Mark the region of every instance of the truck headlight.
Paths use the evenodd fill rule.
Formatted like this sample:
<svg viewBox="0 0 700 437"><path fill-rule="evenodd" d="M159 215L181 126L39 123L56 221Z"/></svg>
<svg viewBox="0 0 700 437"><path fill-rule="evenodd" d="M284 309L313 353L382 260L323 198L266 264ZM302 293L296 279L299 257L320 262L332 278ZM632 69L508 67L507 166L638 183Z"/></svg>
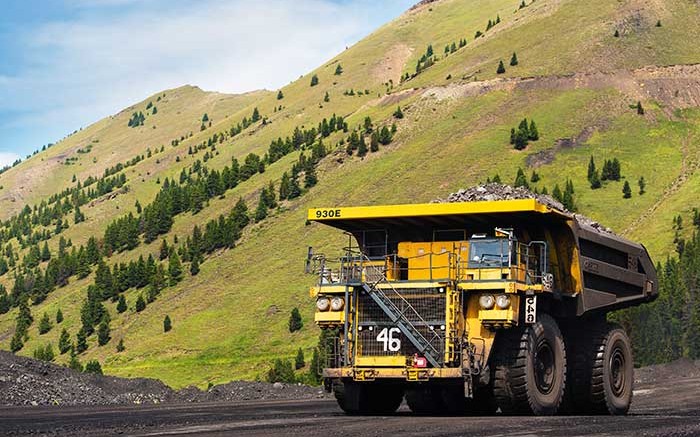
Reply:
<svg viewBox="0 0 700 437"><path fill-rule="evenodd" d="M493 296L488 294L485 294L480 296L479 301L479 305L480 305L482 309L488 310L493 308L495 303L495 300Z"/></svg>
<svg viewBox="0 0 700 437"><path fill-rule="evenodd" d="M511 304L511 300L509 296L505 294L501 294L503 295L498 295L496 298L496 306L501 309L507 309Z"/></svg>
<svg viewBox="0 0 700 437"><path fill-rule="evenodd" d="M317 300L316 305L318 310L321 311L328 311L331 305L330 299L326 297L319 297Z"/></svg>
<svg viewBox="0 0 700 437"><path fill-rule="evenodd" d="M339 311L343 309L344 305L344 299L340 297L333 297L330 303L330 306L332 311Z"/></svg>

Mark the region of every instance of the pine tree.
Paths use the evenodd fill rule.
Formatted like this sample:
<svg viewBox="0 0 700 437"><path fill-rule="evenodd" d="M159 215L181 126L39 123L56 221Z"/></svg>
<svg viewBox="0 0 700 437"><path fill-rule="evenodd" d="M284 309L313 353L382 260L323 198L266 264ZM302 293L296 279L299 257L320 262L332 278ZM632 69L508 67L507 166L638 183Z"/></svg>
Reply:
<svg viewBox="0 0 700 437"><path fill-rule="evenodd" d="M311 79L310 86L313 87L317 85L318 85L319 81L318 76L315 74L314 74Z"/></svg>
<svg viewBox="0 0 700 437"><path fill-rule="evenodd" d="M38 329L40 335L42 335L50 331L52 327L49 317L47 313L44 313L40 321Z"/></svg>
<svg viewBox="0 0 700 437"><path fill-rule="evenodd" d="M555 184L555 186L552 192L552 197L556 200L560 202L562 202L563 198L563 195L558 184Z"/></svg>
<svg viewBox="0 0 700 437"><path fill-rule="evenodd" d="M292 333L299 330L303 327L303 322L299 311L297 307L294 307L290 315L289 324L288 322L289 327L289 331Z"/></svg>
<svg viewBox="0 0 700 437"><path fill-rule="evenodd" d="M192 276L196 276L200 271L199 261L199 257L197 255L192 261L191 265L190 266L190 273Z"/></svg>
<svg viewBox="0 0 700 437"><path fill-rule="evenodd" d="M393 137L395 130L392 128L391 130L385 126L384 126L379 130L378 137L378 142L383 145L387 145L391 143L393 139ZM392 126L395 127L395 125Z"/></svg>
<svg viewBox="0 0 700 437"><path fill-rule="evenodd" d="M596 174L596 167L595 163L594 158L595 157L591 156L589 162L587 172L587 178L590 182L595 172Z"/></svg>
<svg viewBox="0 0 700 437"><path fill-rule="evenodd" d="M306 365L303 350L299 347L295 360L295 369L298 370L302 368Z"/></svg>
<svg viewBox="0 0 700 437"><path fill-rule="evenodd" d="M14 353L15 353L22 349L24 345L22 339L22 335L17 332L16 332L12 338L11 342L10 343L10 350Z"/></svg>
<svg viewBox="0 0 700 437"><path fill-rule="evenodd" d="M539 174L535 171L533 169L532 175L531 173L530 181L531 183L535 183L539 182L541 178Z"/></svg>
<svg viewBox="0 0 700 437"><path fill-rule="evenodd" d="M377 152L379 149L379 136L377 132L376 131L372 133L370 141L370 152Z"/></svg>
<svg viewBox="0 0 700 437"><path fill-rule="evenodd" d="M358 148L358 155L359 157L363 157L367 154L368 150L368 148L365 139L363 135L360 135L360 140Z"/></svg>
<svg viewBox="0 0 700 437"><path fill-rule="evenodd" d="M76 352L79 354L87 350L88 347L87 342L87 334L84 328L81 328L78 332L76 338L77 338L76 345Z"/></svg>
<svg viewBox="0 0 700 437"><path fill-rule="evenodd" d="M591 189L596 189L601 188L602 184L599 175L597 168L596 170L595 168L592 174L589 178Z"/></svg>
<svg viewBox="0 0 700 437"><path fill-rule="evenodd" d="M504 64L502 60L500 60L499 63L498 67L496 71L497 74L504 74L506 71Z"/></svg>
<svg viewBox="0 0 700 437"><path fill-rule="evenodd" d="M71 356L68 367L73 370L77 372L83 372L83 367L79 360L78 359L74 351L71 351Z"/></svg>
<svg viewBox="0 0 700 437"><path fill-rule="evenodd" d="M118 303L117 304L116 309L118 313L124 313L127 309L127 303L125 298L123 294L120 294L118 299Z"/></svg>
<svg viewBox="0 0 700 437"><path fill-rule="evenodd" d="M511 58L510 63L511 66L517 66L519 62L518 61L517 54L514 52Z"/></svg>
<svg viewBox="0 0 700 437"><path fill-rule="evenodd" d="M330 96L328 92L326 92L323 100L325 102L330 102Z"/></svg>
<svg viewBox="0 0 700 437"><path fill-rule="evenodd" d="M363 123L364 127L364 130L366 134L370 134L373 130L373 123L370 116L366 116Z"/></svg>
<svg viewBox="0 0 700 437"><path fill-rule="evenodd" d="M96 360L91 360L86 363L84 370L85 373L91 373L95 374L102 375L103 373L100 363Z"/></svg>
<svg viewBox="0 0 700 437"><path fill-rule="evenodd" d="M620 161L616 158L614 158L611 163L611 179L617 181L621 180L621 165Z"/></svg>
<svg viewBox="0 0 700 437"><path fill-rule="evenodd" d="M110 333L109 318L104 317L100 323L98 327L97 333L98 337L98 345L102 346L108 343L111 338Z"/></svg>
<svg viewBox="0 0 700 437"><path fill-rule="evenodd" d="M70 350L72 345L71 346L70 336L67 330L64 328L61 333L59 339L58 345L59 351L62 355L66 353Z"/></svg>
<svg viewBox="0 0 700 437"><path fill-rule="evenodd" d="M292 367L292 362L287 360L275 359L275 360L272 366L269 370L266 378L267 382L274 383L278 382L289 383L293 383L295 379L294 375L294 371Z"/></svg>
<svg viewBox="0 0 700 437"><path fill-rule="evenodd" d="M623 198L627 199L632 197L632 191L628 181L625 181L622 192L623 192Z"/></svg>
<svg viewBox="0 0 700 437"><path fill-rule="evenodd" d="M120 353L126 350L123 339L120 339L116 347L116 352Z"/></svg>
<svg viewBox="0 0 700 437"><path fill-rule="evenodd" d="M306 170L305 175L304 187L308 189L316 185L318 181L318 180L315 169L313 166L311 166Z"/></svg>
<svg viewBox="0 0 700 437"><path fill-rule="evenodd" d="M41 256L40 258L42 262L49 261L51 258L51 254L47 242L45 242L41 252Z"/></svg>
<svg viewBox="0 0 700 437"><path fill-rule="evenodd" d="M169 256L170 252L169 246L168 245L166 239L163 239L160 247L159 254L159 260L163 261L164 260Z"/></svg>
<svg viewBox="0 0 700 437"><path fill-rule="evenodd" d="M144 299L142 294L140 294L135 304L135 308L136 312L140 312L144 310L146 307L146 303Z"/></svg>
<svg viewBox="0 0 700 437"><path fill-rule="evenodd" d="M309 368L308 374L311 380L316 383L320 382L322 377L321 370L322 367L320 363L320 359L318 351L318 347L313 349L312 359Z"/></svg>
<svg viewBox="0 0 700 437"><path fill-rule="evenodd" d="M528 139L532 141L538 141L539 139L539 133L534 120L531 120L530 125L528 131Z"/></svg>
<svg viewBox="0 0 700 437"><path fill-rule="evenodd" d="M289 195L291 186L291 181L288 172L284 172L281 179L280 183L279 192L279 201L289 199Z"/></svg>
<svg viewBox="0 0 700 437"><path fill-rule="evenodd" d="M518 129L515 135L514 144L514 148L517 150L522 150L526 148L528 144L528 134L527 130L519 129Z"/></svg>
<svg viewBox="0 0 700 437"><path fill-rule="evenodd" d="M641 176L638 181L639 191L639 195L641 195L645 194L646 191L645 190L646 184L644 176ZM697 214L697 209L696 212Z"/></svg>
<svg viewBox="0 0 700 437"><path fill-rule="evenodd" d="M282 90L279 90L277 96L277 100L282 100L284 98L284 94L283 94Z"/></svg>
<svg viewBox="0 0 700 437"><path fill-rule="evenodd" d="M169 279L169 285L173 286L180 282L183 278L182 264L176 250L173 250L169 257L168 273Z"/></svg>
<svg viewBox="0 0 700 437"><path fill-rule="evenodd" d="M0 285L0 315L5 314L10 310L11 306L10 299L2 285Z"/></svg>
<svg viewBox="0 0 700 437"><path fill-rule="evenodd" d="M252 120L253 124L261 119L261 117L260 113L257 107L255 107L253 111L251 120Z"/></svg>
<svg viewBox="0 0 700 437"><path fill-rule="evenodd" d="M56 323L59 324L64 320L64 317L62 312L60 308L59 308L56 313Z"/></svg>
<svg viewBox="0 0 700 437"><path fill-rule="evenodd" d="M262 192L261 192L258 204L256 208L255 215L255 222L259 222L263 220L267 217L268 212L268 208L266 200L266 188L263 188Z"/></svg>
<svg viewBox="0 0 700 437"><path fill-rule="evenodd" d="M400 106L398 106L396 110L393 114L394 118L399 119L403 119L404 117L404 115Z"/></svg>
<svg viewBox="0 0 700 437"><path fill-rule="evenodd" d="M620 34L619 30L616 29L614 33L614 37L617 38L621 37L620 36Z"/></svg>
<svg viewBox="0 0 700 437"><path fill-rule="evenodd" d="M337 66L334 74L338 76L343 74L343 69L341 65L342 64L338 64Z"/></svg>
<svg viewBox="0 0 700 437"><path fill-rule="evenodd" d="M522 168L519 168L514 182L514 186L516 187L520 187L529 188L529 185L527 181L527 178Z"/></svg>
<svg viewBox="0 0 700 437"><path fill-rule="evenodd" d="M169 332L172 328L172 323L170 318L169 315L166 315L163 322L164 332Z"/></svg>

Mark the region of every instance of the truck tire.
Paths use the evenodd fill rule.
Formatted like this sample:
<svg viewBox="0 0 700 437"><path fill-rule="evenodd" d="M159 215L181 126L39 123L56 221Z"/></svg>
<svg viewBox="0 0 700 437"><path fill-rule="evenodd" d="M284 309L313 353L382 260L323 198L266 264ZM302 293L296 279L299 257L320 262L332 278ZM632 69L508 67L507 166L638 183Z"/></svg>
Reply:
<svg viewBox="0 0 700 437"><path fill-rule="evenodd" d="M566 352L563 337L555 320L547 314L540 314L536 323L529 326L499 332L496 338L494 348L494 392L496 403L504 414L520 415L524 414L553 415L557 413L563 400L566 381Z"/></svg>
<svg viewBox="0 0 700 437"><path fill-rule="evenodd" d="M339 406L346 413L352 415L389 415L395 413L403 400L403 390L398 386L386 384L379 384L375 382L359 383L351 381L342 381L338 380L333 382L333 391Z"/></svg>
<svg viewBox="0 0 700 437"><path fill-rule="evenodd" d="M575 357L570 363L573 367L571 373L572 381L568 390L572 411L581 414L600 414L623 415L627 413L631 403L633 388L633 361L630 341L623 328L616 324L608 323L602 323L587 335L583 335L576 338Z"/></svg>

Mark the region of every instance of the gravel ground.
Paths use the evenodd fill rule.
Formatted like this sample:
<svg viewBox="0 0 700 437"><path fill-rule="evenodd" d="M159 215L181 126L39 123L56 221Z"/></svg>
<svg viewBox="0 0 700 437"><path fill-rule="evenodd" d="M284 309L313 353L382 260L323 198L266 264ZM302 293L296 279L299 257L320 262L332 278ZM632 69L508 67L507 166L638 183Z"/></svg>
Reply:
<svg viewBox="0 0 700 437"><path fill-rule="evenodd" d="M258 382L237 381L213 387L205 392L192 386L175 392L160 381L145 378L130 379L78 373L67 368L29 358L17 356L5 351L0 351L0 406L39 405L108 405L153 404L179 402L199 402L292 399L307 399L322 398L327 395L321 388L301 385L273 384Z"/></svg>
<svg viewBox="0 0 700 437"><path fill-rule="evenodd" d="M551 208L570 215L574 217L580 225L588 226L599 232L613 233L612 231L599 223L583 215L574 213L566 209L563 204L548 195L537 194L523 187L514 187L498 183L490 183L488 184L479 185L466 189L462 189L454 193L449 194L446 199L438 199L434 202L441 203L468 202L504 200L511 200L534 199L543 204Z"/></svg>

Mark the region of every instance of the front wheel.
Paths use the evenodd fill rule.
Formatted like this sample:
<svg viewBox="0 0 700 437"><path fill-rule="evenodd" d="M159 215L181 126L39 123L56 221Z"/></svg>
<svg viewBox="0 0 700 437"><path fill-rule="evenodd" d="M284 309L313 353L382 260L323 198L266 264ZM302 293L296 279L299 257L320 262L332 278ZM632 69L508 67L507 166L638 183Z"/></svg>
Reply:
<svg viewBox="0 0 700 437"><path fill-rule="evenodd" d="M552 415L557 413L562 403L566 381L566 354L563 337L555 320L546 314L540 314L535 324L522 328L517 328L499 332L496 338L494 348L494 392L496 403L504 414L521 414Z"/></svg>

